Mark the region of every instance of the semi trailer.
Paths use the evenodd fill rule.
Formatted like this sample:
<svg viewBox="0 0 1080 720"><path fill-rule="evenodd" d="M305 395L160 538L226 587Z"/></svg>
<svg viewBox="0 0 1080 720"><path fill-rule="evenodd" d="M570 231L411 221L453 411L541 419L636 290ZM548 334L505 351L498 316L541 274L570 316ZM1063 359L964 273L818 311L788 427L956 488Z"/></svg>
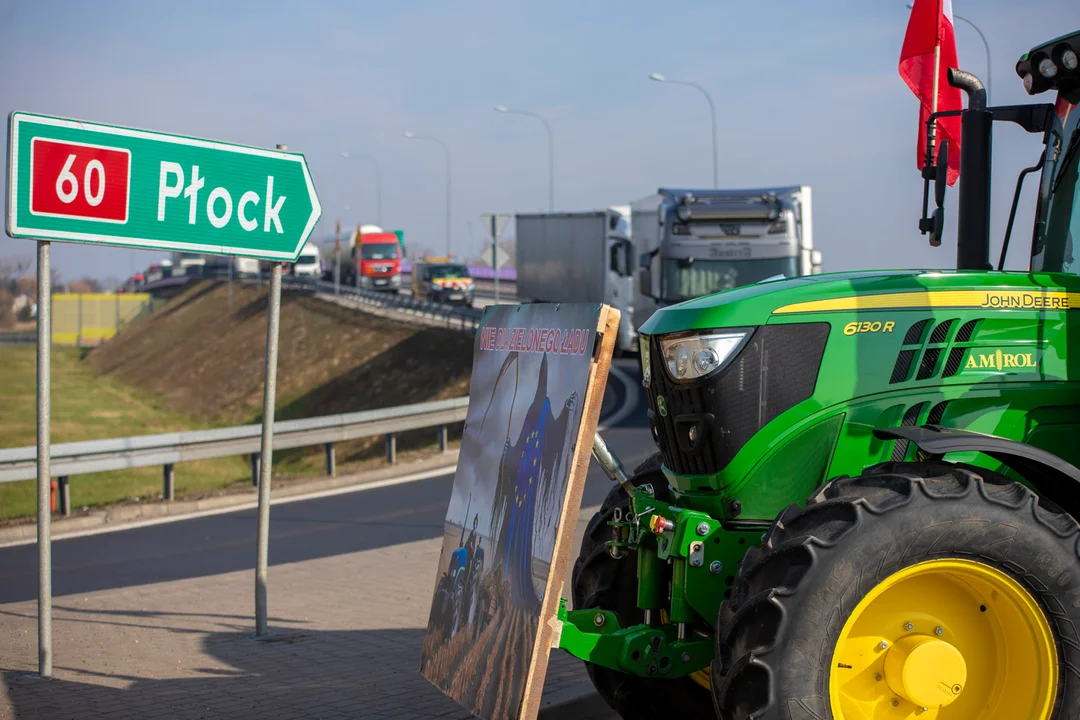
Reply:
<svg viewBox="0 0 1080 720"><path fill-rule="evenodd" d="M634 326L632 248L630 237L629 208L624 206L584 212L551 212L515 215L515 243L518 301L523 302L602 302L618 308L622 314L616 348L619 353L635 352L637 348L636 333Z"/></svg>

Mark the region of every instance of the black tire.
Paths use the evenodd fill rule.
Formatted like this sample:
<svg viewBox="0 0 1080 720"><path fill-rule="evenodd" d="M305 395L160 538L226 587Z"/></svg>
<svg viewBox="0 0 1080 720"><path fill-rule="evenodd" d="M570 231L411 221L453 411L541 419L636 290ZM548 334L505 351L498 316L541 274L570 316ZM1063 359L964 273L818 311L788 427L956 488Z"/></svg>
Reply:
<svg viewBox="0 0 1080 720"><path fill-rule="evenodd" d="M616 485L610 492L599 510L589 522L573 572L573 607L578 608L597 607L614 611L624 625L643 623L643 612L636 607L637 587L637 567L636 552L631 551L622 559L613 559L604 544L611 539L611 528L607 524L616 508L629 509L629 499L621 486ZM688 720L715 717L710 692L689 678L662 680L627 674L586 662L586 669L600 696L625 720L654 720L662 715ZM656 454L637 468L630 481L636 486L651 482L659 500L669 496L666 479L660 470L660 459Z"/></svg>
<svg viewBox="0 0 1080 720"><path fill-rule="evenodd" d="M719 717L729 720L831 719L829 687L832 653L851 610L879 583L902 569L927 560L951 558L977 560L1012 577L1037 601L1053 631L1060 665L1054 720L1080 719L1080 559L1077 554L1080 528L1074 519L1017 482L981 468L939 463L888 463L868 469L862 476L837 478L827 484L802 507L790 506L776 519L761 544L743 558L723 626L717 629L717 644L725 646L732 659L722 674L714 663L713 692Z"/></svg>

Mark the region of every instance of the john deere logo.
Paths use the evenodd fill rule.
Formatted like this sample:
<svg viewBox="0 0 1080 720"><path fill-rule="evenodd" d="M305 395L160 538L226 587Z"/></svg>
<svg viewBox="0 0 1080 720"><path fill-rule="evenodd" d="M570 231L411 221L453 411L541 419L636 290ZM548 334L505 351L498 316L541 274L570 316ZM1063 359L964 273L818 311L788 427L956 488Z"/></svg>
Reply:
<svg viewBox="0 0 1080 720"><path fill-rule="evenodd" d="M1009 353L1003 352L999 349L993 352L971 352L965 365L965 370L972 369L981 369L1003 371L1038 367L1033 352Z"/></svg>
<svg viewBox="0 0 1080 720"><path fill-rule="evenodd" d="M666 400L662 395L657 397L657 408L659 413L662 417L666 417L668 413L667 409Z"/></svg>

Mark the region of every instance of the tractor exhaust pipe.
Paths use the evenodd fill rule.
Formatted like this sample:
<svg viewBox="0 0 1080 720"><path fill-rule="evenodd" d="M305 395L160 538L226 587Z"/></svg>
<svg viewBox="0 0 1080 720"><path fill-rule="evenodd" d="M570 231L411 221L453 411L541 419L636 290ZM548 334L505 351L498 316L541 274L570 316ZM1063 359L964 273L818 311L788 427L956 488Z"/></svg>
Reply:
<svg viewBox="0 0 1080 720"><path fill-rule="evenodd" d="M948 74L949 84L964 91L968 97L968 106L961 115L962 135L960 165L961 186L959 192L957 263L957 270L991 270L989 225L990 214L992 124L993 114L986 108L986 90L976 75L950 67Z"/></svg>

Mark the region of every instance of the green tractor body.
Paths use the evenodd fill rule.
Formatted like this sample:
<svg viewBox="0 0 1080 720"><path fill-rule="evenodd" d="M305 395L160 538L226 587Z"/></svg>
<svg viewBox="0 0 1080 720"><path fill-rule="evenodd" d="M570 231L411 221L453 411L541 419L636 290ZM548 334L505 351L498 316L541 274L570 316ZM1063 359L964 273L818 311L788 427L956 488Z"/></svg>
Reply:
<svg viewBox="0 0 1080 720"><path fill-rule="evenodd" d="M632 479L632 491L617 488L590 526L575 573L574 610L562 609L561 647L585 661L603 697L626 718L644 717L666 709L735 718L968 717L976 692L992 698L975 717L1068 717L1080 678L1064 678L1076 654L1058 626L1055 661L1045 663L1055 689L1045 704L1036 690L1029 704L974 687L978 661L960 639L954 644L968 655L956 664L943 646L951 629L937 625L916 637L914 617L846 661L839 640L855 621L852 607L814 609L835 648L795 648L781 668L764 661L778 643L811 642L804 632L782 629L816 600L804 596L789 608L784 598L804 591L816 567L854 526L877 514L899 529L902 504L918 505L905 488L956 487L919 512L930 526L963 527L972 535L1010 522L994 520L997 506L969 517L956 509L959 496L1027 498L1053 515L1043 526L1061 522L1060 538L1074 543L1080 501L1080 354L1074 352L1080 337L1080 277L1070 272L1073 237L1080 236L1076 92L1063 67L1053 87L1040 77L1028 91L1059 89L1062 98L1053 117L1017 110L996 114L1044 134L1047 144L1028 272L991 270L985 227L989 199L976 197L976 179L961 191L957 270L908 270L838 273L756 283L661 309L640 328L641 365L650 425L659 455ZM1080 608L1080 564L1075 551L1047 551L1009 565L1015 549L988 563L1019 582L1051 618L1058 602ZM845 590L870 562L841 559L828 566L818 597L831 585L852 604L874 593L868 587ZM924 556L980 562L978 546L1001 547L1001 537L953 539L945 532ZM945 694L939 699L911 678L917 652L938 653L940 673L964 673L968 683L935 681ZM1033 73L1044 55L1060 60L1062 49L1080 45L1079 34L1056 40L1020 59ZM1028 561L1061 581L1060 593L1048 596L1019 568ZM961 177L989 150L986 137L964 136ZM966 612L998 615L998 628L1017 626L1008 612L982 601ZM831 676L863 668L866 690ZM987 581L987 597L1011 592L1008 578ZM1036 641L1011 651L1016 659L1045 646ZM881 561L906 546L896 540L883 546ZM948 582L981 571L957 565ZM910 537L932 532L908 517ZM785 687L817 688L799 697L785 696ZM885 486L905 502L888 500L876 490ZM804 660L813 679L788 666ZM874 696L873 678L893 688ZM897 578L915 564L896 561ZM925 585L944 596L947 585ZM976 577L964 587L983 588Z"/></svg>

